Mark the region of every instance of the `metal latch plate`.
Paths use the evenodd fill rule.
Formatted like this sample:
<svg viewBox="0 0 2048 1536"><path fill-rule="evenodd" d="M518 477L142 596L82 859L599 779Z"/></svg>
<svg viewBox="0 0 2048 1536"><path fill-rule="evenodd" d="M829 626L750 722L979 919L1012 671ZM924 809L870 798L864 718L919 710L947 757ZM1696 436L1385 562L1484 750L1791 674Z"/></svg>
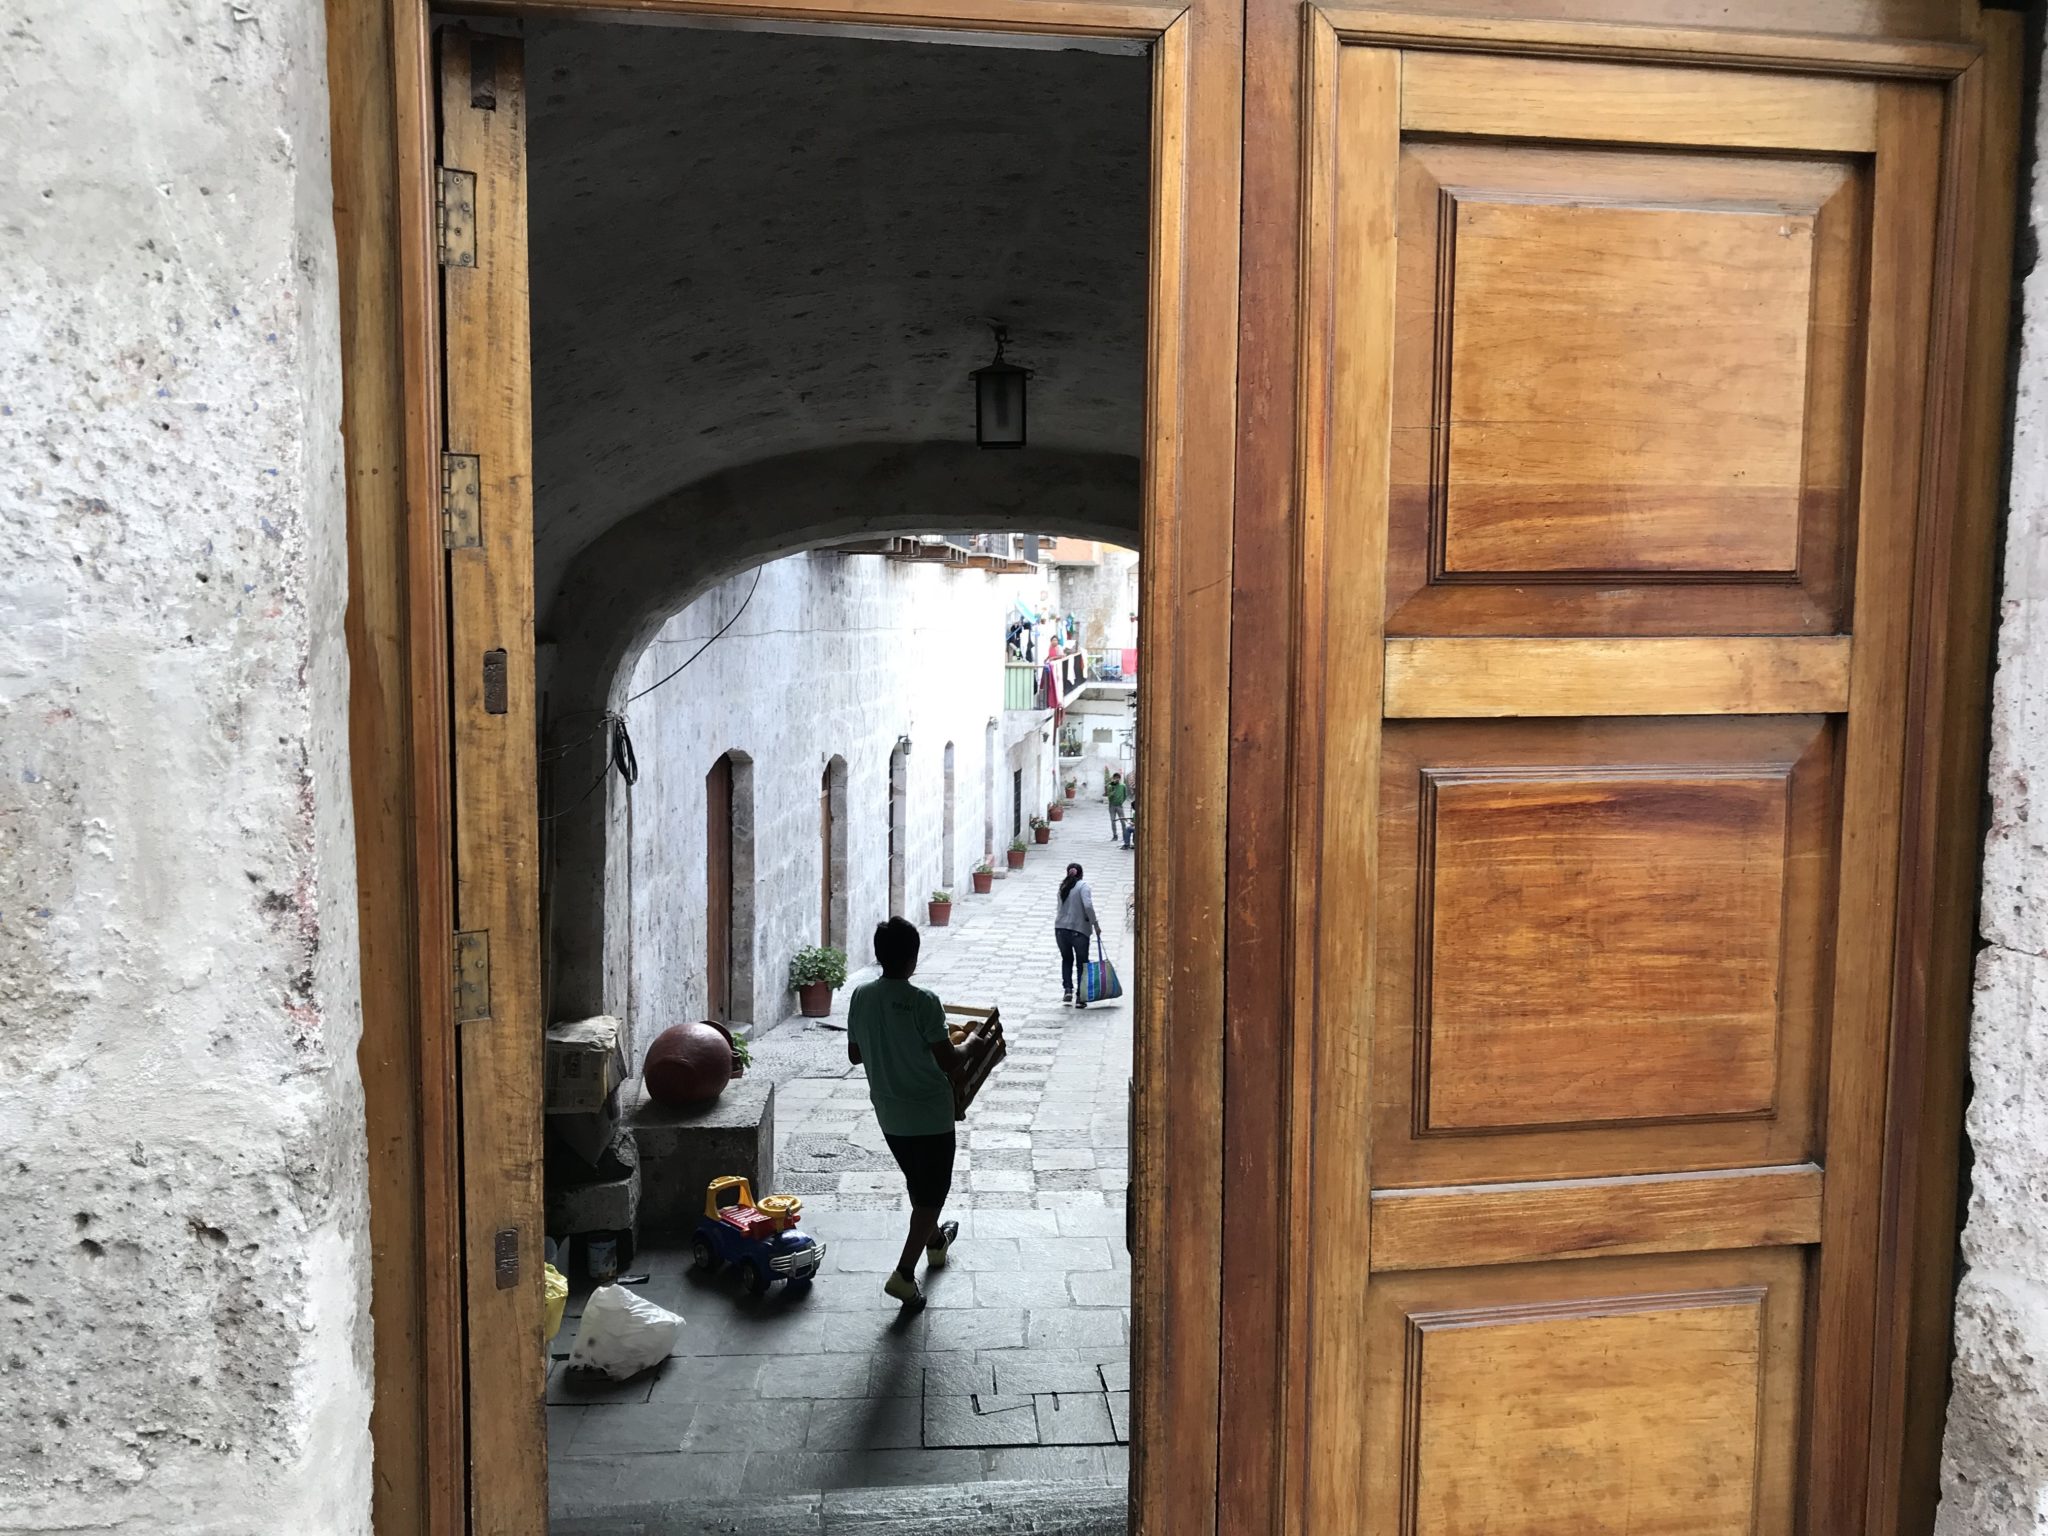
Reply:
<svg viewBox="0 0 2048 1536"><path fill-rule="evenodd" d="M437 189L440 261L443 266L473 269L476 264L477 242L475 213L477 180L476 173L440 168Z"/></svg>
<svg viewBox="0 0 2048 1536"><path fill-rule="evenodd" d="M479 547L481 540L480 495L480 457L473 454L444 453L442 457L444 542L449 549Z"/></svg>
<svg viewBox="0 0 2048 1536"><path fill-rule="evenodd" d="M463 931L455 934L454 957L454 1003L455 1019L458 1024L488 1019L490 1015L490 974L488 933L483 931Z"/></svg>

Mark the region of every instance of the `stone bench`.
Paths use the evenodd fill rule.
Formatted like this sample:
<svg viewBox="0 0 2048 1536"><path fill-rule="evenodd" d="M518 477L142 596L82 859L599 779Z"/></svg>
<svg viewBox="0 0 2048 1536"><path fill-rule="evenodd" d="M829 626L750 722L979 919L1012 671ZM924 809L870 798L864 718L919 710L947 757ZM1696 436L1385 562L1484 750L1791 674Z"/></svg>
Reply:
<svg viewBox="0 0 2048 1536"><path fill-rule="evenodd" d="M686 1241L703 1213L706 1187L716 1176L739 1175L748 1178L757 1197L774 1191L774 1086L767 1077L744 1076L730 1084L719 1098L701 1106L673 1107L651 1101L640 1078L625 1084L621 1100L622 1125L633 1139L639 1154L639 1224L642 1241L664 1245Z"/></svg>

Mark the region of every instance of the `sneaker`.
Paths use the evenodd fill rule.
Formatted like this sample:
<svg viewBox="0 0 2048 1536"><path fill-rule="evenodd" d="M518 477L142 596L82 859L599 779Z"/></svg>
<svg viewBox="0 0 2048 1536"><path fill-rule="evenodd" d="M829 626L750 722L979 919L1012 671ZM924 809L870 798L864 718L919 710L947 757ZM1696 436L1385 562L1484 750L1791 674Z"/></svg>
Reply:
<svg viewBox="0 0 2048 1536"><path fill-rule="evenodd" d="M926 1299L914 1279L903 1276L900 1272L892 1271L884 1285L885 1294L901 1303L905 1308L922 1309L926 1303Z"/></svg>
<svg viewBox="0 0 2048 1536"><path fill-rule="evenodd" d="M1068 1003L1072 1002L1074 995L1070 989L1063 992L1063 1001Z"/></svg>
<svg viewBox="0 0 2048 1536"><path fill-rule="evenodd" d="M941 1223L926 1251L927 1265L932 1268L944 1267L948 1260L950 1247L958 1237L958 1222L950 1220Z"/></svg>
<svg viewBox="0 0 2048 1536"><path fill-rule="evenodd" d="M1076 1010L1084 1010L1088 1007L1088 1003L1083 999L1077 998L1073 1005Z"/></svg>

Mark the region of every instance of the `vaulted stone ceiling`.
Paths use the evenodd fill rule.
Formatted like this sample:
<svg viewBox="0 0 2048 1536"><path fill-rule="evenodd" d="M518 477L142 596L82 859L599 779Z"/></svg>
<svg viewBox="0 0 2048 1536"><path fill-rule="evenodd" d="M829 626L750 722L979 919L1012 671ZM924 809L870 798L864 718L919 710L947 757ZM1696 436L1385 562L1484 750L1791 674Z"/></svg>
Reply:
<svg viewBox="0 0 2048 1536"><path fill-rule="evenodd" d="M528 43L538 589L543 618L575 553L635 512L703 478L763 459L843 445L972 442L970 371L991 357L990 320L1009 325L1012 360L1031 367L1030 440L1041 448L1137 455L1142 431L1149 64L1143 57L692 28L567 24L531 28ZM1004 454L1021 485L1032 482L1034 453Z"/></svg>

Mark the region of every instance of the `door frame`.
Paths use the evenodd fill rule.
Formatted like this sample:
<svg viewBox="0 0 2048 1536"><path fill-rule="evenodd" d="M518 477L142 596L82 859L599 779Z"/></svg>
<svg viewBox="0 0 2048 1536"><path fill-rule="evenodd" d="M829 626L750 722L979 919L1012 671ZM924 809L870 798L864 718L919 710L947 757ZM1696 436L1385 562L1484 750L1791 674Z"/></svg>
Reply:
<svg viewBox="0 0 2048 1536"><path fill-rule="evenodd" d="M1293 697L1290 980L1291 1070L1286 1086L1294 1209L1350 1212L1343 1230L1364 1231L1371 1183L1336 1149L1346 1141L1312 1113L1316 1101L1370 1102L1361 1060L1325 1018L1372 989L1372 945L1353 924L1327 922L1338 902L1320 890L1325 865L1342 849L1347 872L1370 871L1378 836L1376 795L1358 792L1326 821L1322 814L1325 777L1340 772L1369 783L1378 748L1380 700L1336 697L1322 656L1377 640L1378 587L1362 590L1330 561L1338 437L1330 418L1332 374L1349 361L1298 339L1329 334L1337 273L1335 88L1339 50L1347 45L1933 82L1944 109L1908 661L1895 925L1877 1198L1841 1219L1868 1239L1870 1396L1845 1418L1863 1430L1828 1483L1834 1530L1865 1536L1918 1536L1932 1529L1947 1392L1991 640L2002 442L2008 414L2005 368L2024 33L2018 13L1985 12L1981 43L1917 42L1536 20L1458 19L1313 3L1304 8L1300 123L1301 263L1294 419L1300 530L1292 587L1301 667ZM1324 1246L1292 1280L1284 1307L1279 1427L1267 1456L1283 1531L1318 1531L1324 1499L1357 1487L1359 1420L1348 1320L1363 1303L1366 1274L1355 1253Z"/></svg>
<svg viewBox="0 0 2048 1536"><path fill-rule="evenodd" d="M1144 771L1178 832L1141 848L1138 877L1165 898L1148 903L1138 939L1137 1108L1129 1199L1137 1214L1134 1271L1132 1499L1137 1530L1178 1535L1215 1531L1219 1466L1223 966L1224 828L1220 815L1226 766L1237 323L1243 8L1238 0L474 0L436 10L454 16L644 21L717 17L858 28L863 33L950 31L1134 39L1150 46L1153 64L1143 603L1159 646L1144 676ZM441 323L433 183L436 155L433 20L427 0L327 0L348 513L350 712L364 990L363 1070L368 1124L374 1366L375 1527L381 1536L448 1535L471 1528L470 1436L479 1432L467 1402L461 1170L454 1024L450 664L441 519ZM526 1273L539 1320L538 1253Z"/></svg>

